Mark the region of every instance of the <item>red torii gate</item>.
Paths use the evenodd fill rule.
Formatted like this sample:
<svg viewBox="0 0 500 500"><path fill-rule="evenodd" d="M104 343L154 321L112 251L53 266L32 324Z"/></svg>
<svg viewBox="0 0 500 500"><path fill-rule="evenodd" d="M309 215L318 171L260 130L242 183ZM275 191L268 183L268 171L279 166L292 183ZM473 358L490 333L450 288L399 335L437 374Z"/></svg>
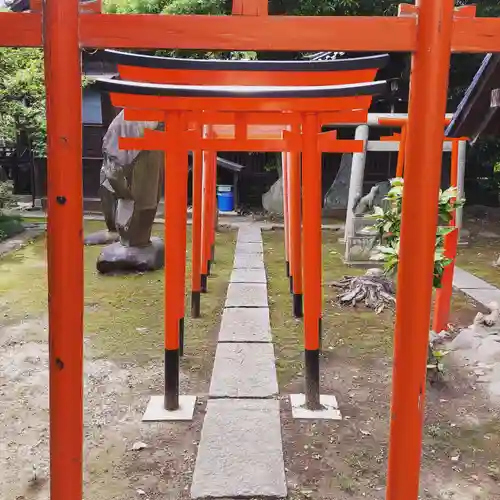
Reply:
<svg viewBox="0 0 500 500"><path fill-rule="evenodd" d="M413 53L409 115L409 134L406 148L407 172L403 208L395 335L391 431L387 487L387 500L416 500L418 493L425 386L425 375L432 283L433 260L442 141L442 119L445 110L450 52L500 52L500 19L478 19L454 10L454 0L419 0L417 9L402 17L375 17L203 16L107 15L85 11L80 16L78 0L45 0L43 16L38 12L16 14L0 12L0 46L43 46L45 51L48 133L48 222L50 385L51 421L51 500L80 500L82 496L82 435L83 257L81 142L81 81L80 48L174 48L181 49L306 51L329 50L385 52L404 51ZM260 0L257 9L249 9L252 14L268 12ZM234 10L245 15L248 11L244 8Z"/></svg>
<svg viewBox="0 0 500 500"><path fill-rule="evenodd" d="M195 60L161 57L116 51L105 51L106 58L116 63L121 78L128 81L193 85L237 85L254 86L263 85L294 86L348 84L373 81L379 69L385 67L390 59L388 54L328 61L257 61ZM215 184L214 154L204 153L204 168L200 164L198 151L194 156L193 167L192 263L192 315L197 318L200 313L200 292L207 292L207 277L210 273L210 264L213 259L213 231ZM293 296L293 313L295 317L303 317L301 219L300 156L296 153L283 153L283 184L285 236L286 273L290 280L290 292ZM259 113L251 115L239 113L234 115L234 125L215 125L210 131L220 137L222 133L229 137L244 136L248 127L249 138L280 138L285 127L297 134L299 124L296 118L293 125L284 126L279 113L274 115ZM366 113L361 109L350 113L336 114L332 118L346 123L366 120ZM202 170L206 172L203 178L203 201L198 200ZM201 257L199 242L201 230ZM344 141L345 145L357 143ZM347 149L343 152L355 152Z"/></svg>

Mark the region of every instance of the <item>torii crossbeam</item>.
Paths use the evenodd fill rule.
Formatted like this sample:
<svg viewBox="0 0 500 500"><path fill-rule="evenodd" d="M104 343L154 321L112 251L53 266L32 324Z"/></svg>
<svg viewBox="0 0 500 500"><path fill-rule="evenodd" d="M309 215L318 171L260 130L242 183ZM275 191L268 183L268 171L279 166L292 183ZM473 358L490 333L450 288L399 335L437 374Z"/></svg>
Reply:
<svg viewBox="0 0 500 500"><path fill-rule="evenodd" d="M81 128L81 82L80 49L85 48L109 48L307 51L334 50L362 52L411 52L413 56L406 159L405 195L403 205L396 319L390 445L386 500L416 500L418 495L425 388L425 376L432 284L432 275L442 143L442 118L445 112L450 56L452 52L500 52L500 19L474 18L471 9L454 10L454 0L419 0L417 8L402 8L400 17L318 17L268 16L264 1L238 0L232 16L105 15L87 1L81 10L77 0L45 0L42 15L39 0L31 13L0 13L0 46L44 47L47 96L48 162L48 230L51 440L51 500L82 500L83 393L83 270Z"/></svg>

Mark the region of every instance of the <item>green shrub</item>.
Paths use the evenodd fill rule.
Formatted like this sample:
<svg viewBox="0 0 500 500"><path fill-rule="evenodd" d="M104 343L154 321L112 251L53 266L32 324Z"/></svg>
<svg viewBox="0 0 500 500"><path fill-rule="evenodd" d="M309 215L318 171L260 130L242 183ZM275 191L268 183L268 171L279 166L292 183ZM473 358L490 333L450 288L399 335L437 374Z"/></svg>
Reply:
<svg viewBox="0 0 500 500"><path fill-rule="evenodd" d="M399 261L399 250L401 226L402 205L404 181L400 178L391 179L391 188L385 199L388 203L384 209L380 207L374 207L374 213L367 216L375 221L373 228L378 233L376 249L377 253L371 259L384 261L384 268L387 274L396 274ZM450 188L439 193L438 207L439 221L445 224L437 227L434 261L434 276L433 287L440 288L444 269L453 261L444 255L444 246L445 236L454 231L457 227L448 225L452 219L455 209L461 207L465 201L457 199L457 193L456 188Z"/></svg>

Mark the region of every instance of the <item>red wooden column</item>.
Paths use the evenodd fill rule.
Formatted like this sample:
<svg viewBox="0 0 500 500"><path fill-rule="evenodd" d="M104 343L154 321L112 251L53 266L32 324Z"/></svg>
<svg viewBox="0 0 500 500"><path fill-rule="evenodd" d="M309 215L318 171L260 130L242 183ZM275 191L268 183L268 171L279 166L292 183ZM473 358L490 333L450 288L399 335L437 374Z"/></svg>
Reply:
<svg viewBox="0 0 500 500"><path fill-rule="evenodd" d="M289 217L290 221L289 234L291 262L291 274L293 278L292 282L293 290L293 313L296 318L302 317L303 313L302 296L302 261L301 234L302 228L301 205L301 180L300 153L293 152L288 154L289 162L289 183L290 187L289 194ZM298 133L298 130L292 130Z"/></svg>
<svg viewBox="0 0 500 500"><path fill-rule="evenodd" d="M202 242L202 187L203 165L202 152L199 150L193 151L192 168L192 262L192 279L191 302L191 314L194 319L200 317L201 283Z"/></svg>
<svg viewBox="0 0 500 500"><path fill-rule="evenodd" d="M183 345L185 290L186 234L187 218L187 197L188 163L187 151L184 147L180 112L171 111L168 115L168 128L171 135L171 144L165 156L165 279L164 287L165 313L165 410L174 411L179 408L179 356L182 355Z"/></svg>
<svg viewBox="0 0 500 500"><path fill-rule="evenodd" d="M407 133L407 125L402 125L401 132L401 137L399 147L398 157L397 158L396 177L403 177L404 167L405 153Z"/></svg>
<svg viewBox="0 0 500 500"><path fill-rule="evenodd" d="M430 319L438 194L440 182L443 132L443 121L446 105L454 5L454 0L420 0L418 18L417 48L414 54L410 97L405 177L396 314L393 379L388 474L386 496L387 500L416 500L418 497L426 375L426 366Z"/></svg>
<svg viewBox="0 0 500 500"><path fill-rule="evenodd" d="M437 334L446 329L449 318L452 294L453 290L453 279L459 236L459 228L456 227L455 212L449 226L455 227L453 231L445 236L445 244L444 253L446 257L452 259L452 262L444 269L441 286L436 292L435 306L433 322L433 329ZM450 186L456 188L457 186L458 168L459 140L452 140L451 167L451 179Z"/></svg>
<svg viewBox="0 0 500 500"><path fill-rule="evenodd" d="M217 200L216 196L217 176L217 156L216 152L209 152L210 164L210 204L211 217L210 236L210 257L208 265L208 275L211 275L211 267L215 260L215 243L217 220L218 220L217 211Z"/></svg>
<svg viewBox="0 0 500 500"><path fill-rule="evenodd" d="M309 410L320 410L319 369L320 339L321 331L322 287L322 245L321 222L322 199L321 178L321 156L318 150L318 140L319 126L316 113L304 113L302 129L302 156L303 164L302 173L303 195L303 281L304 303L304 337L305 359L305 387L306 405Z"/></svg>
<svg viewBox="0 0 500 500"><path fill-rule="evenodd" d="M206 293L208 289L209 262L211 257L210 252L211 240L211 233L212 217L210 204L211 198L210 189L211 185L210 180L211 176L210 157L210 152L204 151L202 154L202 168L203 172L202 185L202 244L201 281L201 292ZM210 137L210 131L203 131L203 137Z"/></svg>
<svg viewBox="0 0 500 500"><path fill-rule="evenodd" d="M83 403L83 283L84 277L83 254L83 182L82 175L81 74L79 40L79 0L46 0L44 6L44 35L46 95L48 176L48 228L47 233L48 267L50 400L50 500L82 500Z"/></svg>
<svg viewBox="0 0 500 500"><path fill-rule="evenodd" d="M290 291L292 294L293 280L290 270L290 259L289 236L289 193L288 189L289 185L288 178L288 157L287 153L281 153L282 161L282 182L283 204L284 237L285 263L285 269L286 275L290 280Z"/></svg>

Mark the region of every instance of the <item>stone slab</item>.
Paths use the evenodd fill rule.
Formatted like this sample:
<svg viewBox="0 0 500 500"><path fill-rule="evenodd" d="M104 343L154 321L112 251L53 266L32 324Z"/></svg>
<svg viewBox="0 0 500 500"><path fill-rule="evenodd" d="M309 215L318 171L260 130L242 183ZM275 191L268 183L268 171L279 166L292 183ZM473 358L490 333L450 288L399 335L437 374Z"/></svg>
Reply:
<svg viewBox="0 0 500 500"><path fill-rule="evenodd" d="M212 377L209 392L209 397L220 398L265 398L275 396L278 392L278 385L276 375L274 349L272 343L219 343L217 347Z"/></svg>
<svg viewBox="0 0 500 500"><path fill-rule="evenodd" d="M263 254L251 254L235 253L233 268L236 269L264 269Z"/></svg>
<svg viewBox="0 0 500 500"><path fill-rule="evenodd" d="M466 271L456 267L454 271L453 284L456 288L463 289L486 289L493 290L496 288L494 286L481 279Z"/></svg>
<svg viewBox="0 0 500 500"><path fill-rule="evenodd" d="M236 253L249 254L254 253L258 254L258 253L262 254L263 252L263 246L262 241L260 242L243 242L237 243L235 251Z"/></svg>
<svg viewBox="0 0 500 500"><path fill-rule="evenodd" d="M175 411L168 411L164 409L164 395L159 396L152 396L142 419L143 422L174 421L188 421L193 419L194 409L196 401L196 396L184 395L179 396L179 409Z"/></svg>
<svg viewBox="0 0 500 500"><path fill-rule="evenodd" d="M272 338L271 334L269 312L269 308L230 308L224 310L219 335L219 342L271 342Z"/></svg>
<svg viewBox="0 0 500 500"><path fill-rule="evenodd" d="M493 289L461 289L462 292L477 302L485 306L492 302L496 302L500 305L500 290L495 288Z"/></svg>
<svg viewBox="0 0 500 500"><path fill-rule="evenodd" d="M264 284L230 283L228 289L225 305L226 308L239 307L249 307L254 308L263 307L268 308L267 286Z"/></svg>
<svg viewBox="0 0 500 500"><path fill-rule="evenodd" d="M289 396L292 408L292 416L296 419L304 419L313 420L317 419L330 420L342 420L341 414L338 408L338 404L335 396L331 395L320 395L320 404L325 408L318 410L310 410L305 407L305 394L293 394Z"/></svg>
<svg viewBox="0 0 500 500"><path fill-rule="evenodd" d="M230 280L230 283L255 283L266 284L267 280L265 270L264 268L246 269L241 268L239 269L233 269Z"/></svg>
<svg viewBox="0 0 500 500"><path fill-rule="evenodd" d="M279 401L270 399L256 400L221 399L208 401L191 489L191 499L204 498L265 497L286 497L287 491L284 467L279 408Z"/></svg>
<svg viewBox="0 0 500 500"><path fill-rule="evenodd" d="M238 243L249 242L261 242L262 240L261 231L259 227L255 226L256 227L241 227L238 232L237 241Z"/></svg>

